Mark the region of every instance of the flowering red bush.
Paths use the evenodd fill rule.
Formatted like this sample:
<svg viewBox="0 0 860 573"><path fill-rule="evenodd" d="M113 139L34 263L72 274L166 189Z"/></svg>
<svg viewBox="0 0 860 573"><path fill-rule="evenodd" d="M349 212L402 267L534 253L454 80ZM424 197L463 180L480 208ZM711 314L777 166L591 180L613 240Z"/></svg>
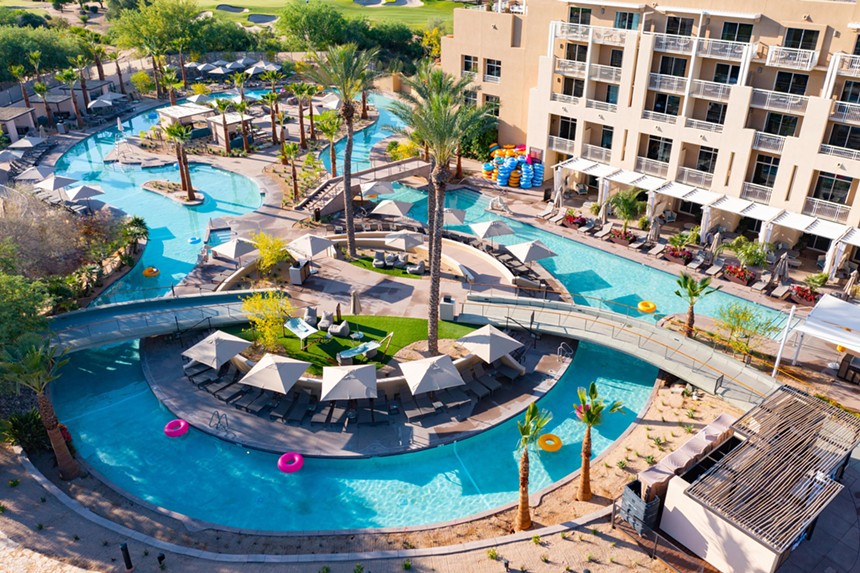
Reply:
<svg viewBox="0 0 860 573"><path fill-rule="evenodd" d="M810 290L808 287L800 285L792 285L792 293L796 298L810 302L815 302L818 297L818 295Z"/></svg>
<svg viewBox="0 0 860 573"><path fill-rule="evenodd" d="M724 271L724 274L735 277L740 280L748 283L755 278L755 273L748 269L742 266L736 265L727 265Z"/></svg>
<svg viewBox="0 0 860 573"><path fill-rule="evenodd" d="M680 259L686 264L690 262L693 258L693 254L690 250L682 248L678 248L673 246L668 246L665 250L665 254L670 257Z"/></svg>
<svg viewBox="0 0 860 573"><path fill-rule="evenodd" d="M587 224L587 219L579 213L569 209L566 213L564 221L566 225L574 225L581 226Z"/></svg>
<svg viewBox="0 0 860 573"><path fill-rule="evenodd" d="M632 232L628 231L623 231L619 229L611 229L609 236L612 239L616 239L631 242L635 240L635 236Z"/></svg>
<svg viewBox="0 0 860 573"><path fill-rule="evenodd" d="M72 441L72 438L67 428L64 424L58 424L58 428L64 440L68 443Z"/></svg>

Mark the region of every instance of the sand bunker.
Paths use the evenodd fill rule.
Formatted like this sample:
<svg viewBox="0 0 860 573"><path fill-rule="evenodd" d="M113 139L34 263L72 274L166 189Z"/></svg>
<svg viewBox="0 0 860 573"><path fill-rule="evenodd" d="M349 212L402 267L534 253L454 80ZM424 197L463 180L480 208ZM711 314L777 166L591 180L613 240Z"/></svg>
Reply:
<svg viewBox="0 0 860 573"><path fill-rule="evenodd" d="M258 24L268 24L274 22L278 17L273 15L259 14L249 14L248 19L251 23Z"/></svg>
<svg viewBox="0 0 860 573"><path fill-rule="evenodd" d="M221 4L216 6L216 10L224 11L234 13L239 13L248 12L250 11L246 8L239 7L226 4Z"/></svg>
<svg viewBox="0 0 860 573"><path fill-rule="evenodd" d="M354 2L366 7L376 8L383 7L407 7L411 8L420 7L424 5L421 0L395 0L391 2L383 0L353 0Z"/></svg>

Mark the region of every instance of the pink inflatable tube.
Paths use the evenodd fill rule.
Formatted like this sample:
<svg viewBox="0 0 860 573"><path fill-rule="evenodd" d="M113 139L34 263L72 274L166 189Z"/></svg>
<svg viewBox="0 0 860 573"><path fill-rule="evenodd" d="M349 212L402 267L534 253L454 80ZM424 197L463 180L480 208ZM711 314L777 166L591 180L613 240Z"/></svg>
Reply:
<svg viewBox="0 0 860 573"><path fill-rule="evenodd" d="M187 421L180 419L175 419L165 424L164 431L165 435L172 438L181 436L188 432L189 428L189 425Z"/></svg>
<svg viewBox="0 0 860 573"><path fill-rule="evenodd" d="M294 473L298 471L303 467L304 459L302 455L296 452L289 452L280 456L277 464L279 470L285 473Z"/></svg>

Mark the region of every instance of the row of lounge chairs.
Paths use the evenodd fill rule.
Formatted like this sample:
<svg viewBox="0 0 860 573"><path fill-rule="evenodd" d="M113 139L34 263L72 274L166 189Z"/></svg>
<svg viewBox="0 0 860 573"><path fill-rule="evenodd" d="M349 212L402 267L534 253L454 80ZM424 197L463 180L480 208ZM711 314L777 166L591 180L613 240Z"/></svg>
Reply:
<svg viewBox="0 0 860 573"><path fill-rule="evenodd" d="M384 269L387 268L393 268L405 270L409 274L422 275L426 272L426 267L424 261L420 261L417 263L410 263L408 254L404 253L400 254L394 254L392 253L386 254L382 251L376 251L372 264L374 268Z"/></svg>

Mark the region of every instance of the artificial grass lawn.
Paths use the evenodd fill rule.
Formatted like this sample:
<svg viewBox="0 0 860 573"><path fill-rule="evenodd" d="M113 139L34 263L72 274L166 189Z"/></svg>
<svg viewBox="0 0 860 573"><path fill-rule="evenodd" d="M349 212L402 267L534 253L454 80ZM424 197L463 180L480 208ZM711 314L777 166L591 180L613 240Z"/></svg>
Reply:
<svg viewBox="0 0 860 573"><path fill-rule="evenodd" d="M423 275L408 274L405 269L389 268L377 268L372 265L373 259L372 257L360 257L360 258L349 261L352 264L361 268L387 275L404 278L417 279L421 279Z"/></svg>
<svg viewBox="0 0 860 573"><path fill-rule="evenodd" d="M354 364L374 363L378 368L387 363L401 349L419 340L427 340L427 320L415 318L376 316L342 316L350 325L350 333L356 332L356 327L365 335L361 342L372 340L382 340L390 331L394 333L390 346L386 343L379 348L373 360L367 360L361 355L354 357ZM287 331L287 336L280 339L288 356L312 363L306 373L314 375L321 375L323 366L337 366L336 353L357 346L360 342L347 338L333 338L325 341L323 332L310 336L307 351L301 351L301 343L298 338ZM449 322L439 321L439 339L458 338L475 329L476 327ZM254 339L251 330L236 326L224 330L249 340Z"/></svg>

